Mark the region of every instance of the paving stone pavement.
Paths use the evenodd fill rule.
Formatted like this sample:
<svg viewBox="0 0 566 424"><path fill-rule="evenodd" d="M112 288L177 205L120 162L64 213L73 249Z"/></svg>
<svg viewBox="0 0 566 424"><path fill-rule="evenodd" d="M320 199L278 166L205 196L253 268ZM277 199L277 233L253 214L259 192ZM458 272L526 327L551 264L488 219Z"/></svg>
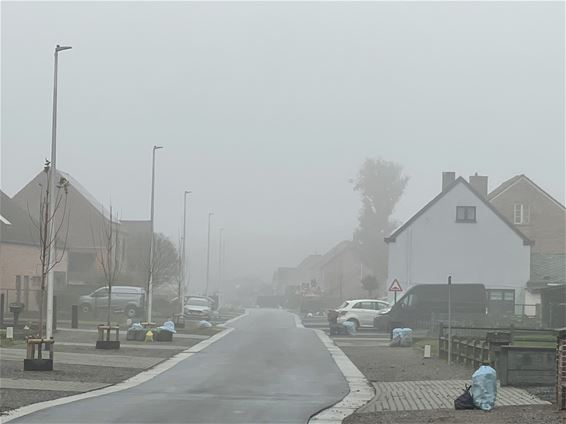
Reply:
<svg viewBox="0 0 566 424"><path fill-rule="evenodd" d="M365 406L357 412L362 413L388 411L402 411L436 409L454 409L453 401L462 393L465 385L470 383L469 380L431 380L426 381L382 382L375 382L376 396ZM501 387L498 383L496 406L533 405L546 405L550 403L538 398L521 389L508 386Z"/></svg>
<svg viewBox="0 0 566 424"><path fill-rule="evenodd" d="M206 335L192 334L175 333L173 338L179 338L199 340L204 340L209 338L210 336ZM98 333L98 329L84 329L62 328L58 328L57 331L78 332Z"/></svg>
<svg viewBox="0 0 566 424"><path fill-rule="evenodd" d="M52 391L86 392L108 386L109 384L93 382L87 383L83 382L71 381L41 380L25 379L20 379L0 378L0 388L5 389L14 389Z"/></svg>
<svg viewBox="0 0 566 424"><path fill-rule="evenodd" d="M351 336L349 337L333 337L332 339L337 346L342 347L384 347L389 345L390 341L390 337L371 337L363 336L359 337L355 336Z"/></svg>
<svg viewBox="0 0 566 424"><path fill-rule="evenodd" d="M163 361L165 358L144 356L133 356L94 354L80 353L59 352L55 351L55 362L62 363L80 365L85 365L128 368L145 369L153 366ZM26 356L26 349L20 349L0 348L0 358L3 360L23 360Z"/></svg>
<svg viewBox="0 0 566 424"><path fill-rule="evenodd" d="M151 343L145 344L133 344L121 343L119 347L124 348L146 349L150 350L152 349L157 350L184 350L189 348L189 346ZM56 342L55 346L75 346L90 347L94 348L95 346L94 342L89 343L73 342Z"/></svg>

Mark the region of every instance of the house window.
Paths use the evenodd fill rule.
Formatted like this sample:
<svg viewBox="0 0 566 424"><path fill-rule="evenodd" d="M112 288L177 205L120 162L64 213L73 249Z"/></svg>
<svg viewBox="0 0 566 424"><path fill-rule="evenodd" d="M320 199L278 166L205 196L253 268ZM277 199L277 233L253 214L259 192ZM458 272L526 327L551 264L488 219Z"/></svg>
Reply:
<svg viewBox="0 0 566 424"><path fill-rule="evenodd" d="M521 225L525 225L529 224L530 220L530 207L527 205L520 203L516 203L514 206L514 224Z"/></svg>
<svg viewBox="0 0 566 424"><path fill-rule="evenodd" d="M476 207L474 206L457 206L456 213L456 222L476 222Z"/></svg>

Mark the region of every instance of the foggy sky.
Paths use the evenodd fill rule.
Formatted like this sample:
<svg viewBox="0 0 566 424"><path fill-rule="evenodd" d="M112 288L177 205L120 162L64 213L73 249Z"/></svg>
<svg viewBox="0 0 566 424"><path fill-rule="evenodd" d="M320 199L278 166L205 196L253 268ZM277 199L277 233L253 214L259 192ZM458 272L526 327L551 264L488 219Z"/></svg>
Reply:
<svg viewBox="0 0 566 424"><path fill-rule="evenodd" d="M215 275L218 227L225 227L228 278L255 274L269 281L275 267L295 265L308 253L323 253L341 240L351 238L361 202L349 183L366 157L379 157L400 163L411 180L394 216L404 221L440 191L440 171L451 170L466 177L476 172L490 176L490 189L514 175L524 173L564 203L564 7L562 3L426 3L152 3L146 2L108 3L16 3L2 2L2 127L1 188L11 197L40 170L50 153L53 49L56 43L74 46L60 55L58 167L74 175L100 202L111 203L123 219L149 218L151 147L156 144L166 147L157 153L156 229L177 240L181 228L183 190L191 190L189 232L192 282L198 285L204 280L207 212L214 211L212 271Z"/></svg>

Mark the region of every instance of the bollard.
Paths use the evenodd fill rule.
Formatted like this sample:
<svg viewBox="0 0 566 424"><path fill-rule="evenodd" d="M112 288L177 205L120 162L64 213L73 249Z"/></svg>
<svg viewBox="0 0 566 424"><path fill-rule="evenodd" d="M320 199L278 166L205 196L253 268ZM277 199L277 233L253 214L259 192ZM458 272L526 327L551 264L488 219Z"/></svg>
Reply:
<svg viewBox="0 0 566 424"><path fill-rule="evenodd" d="M55 332L57 329L57 297L55 296L53 296L53 317L52 330Z"/></svg>
<svg viewBox="0 0 566 424"><path fill-rule="evenodd" d="M431 358L431 345L425 345L424 348L424 358L427 359Z"/></svg>
<svg viewBox="0 0 566 424"><path fill-rule="evenodd" d="M76 329L78 328L78 305L72 305L72 311L71 324L71 328Z"/></svg>
<svg viewBox="0 0 566 424"><path fill-rule="evenodd" d="M4 314L5 298L5 294L3 293L1 294L0 295L0 327L3 327L4 321Z"/></svg>
<svg viewBox="0 0 566 424"><path fill-rule="evenodd" d="M13 331L13 327L7 327L6 330L6 339L14 339Z"/></svg>

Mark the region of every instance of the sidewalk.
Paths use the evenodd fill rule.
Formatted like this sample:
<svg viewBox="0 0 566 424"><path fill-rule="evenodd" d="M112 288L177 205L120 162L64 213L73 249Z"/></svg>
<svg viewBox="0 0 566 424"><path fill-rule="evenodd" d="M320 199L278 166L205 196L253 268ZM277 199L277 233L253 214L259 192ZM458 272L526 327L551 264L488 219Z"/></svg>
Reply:
<svg viewBox="0 0 566 424"><path fill-rule="evenodd" d="M480 410L462 411L454 410L453 401L462 393L466 383L470 383L474 370L457 364L448 365L445 361L434 358L424 359L422 350L388 346L388 334L375 334L370 337L335 337L335 342L374 386L377 395L367 404L345 420L344 424L433 423L473 423L497 424L501 423L526 424L538 423L553 424L562 423L561 415L551 403L551 390L547 391L547 399L541 399L532 393L544 391L529 388L499 387L495 409L489 413Z"/></svg>

